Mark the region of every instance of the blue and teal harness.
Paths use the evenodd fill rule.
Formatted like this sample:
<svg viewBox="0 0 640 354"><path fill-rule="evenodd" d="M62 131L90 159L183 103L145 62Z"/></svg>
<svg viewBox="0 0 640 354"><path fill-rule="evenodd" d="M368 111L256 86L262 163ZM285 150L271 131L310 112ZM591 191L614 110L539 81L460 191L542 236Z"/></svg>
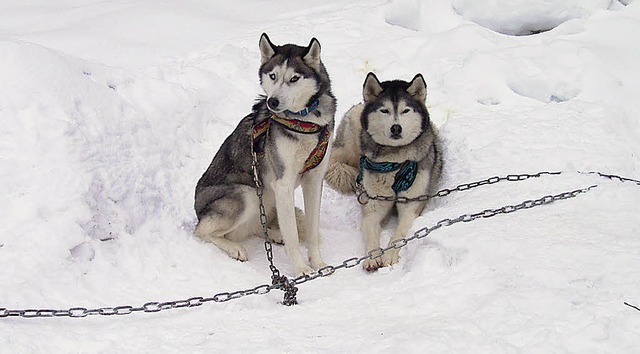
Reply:
<svg viewBox="0 0 640 354"><path fill-rule="evenodd" d="M361 156L359 164L359 173L356 182L360 186L362 182L364 169L372 172L381 173L386 173L396 171L392 188L395 194L408 190L414 182L417 174L417 161L407 160L401 163L393 162L376 162L372 161L365 156Z"/></svg>

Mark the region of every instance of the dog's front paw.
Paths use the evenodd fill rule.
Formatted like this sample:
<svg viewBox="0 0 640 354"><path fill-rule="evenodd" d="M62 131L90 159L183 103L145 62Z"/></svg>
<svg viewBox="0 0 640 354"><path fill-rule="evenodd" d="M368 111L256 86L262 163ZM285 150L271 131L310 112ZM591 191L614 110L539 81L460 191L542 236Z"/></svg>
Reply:
<svg viewBox="0 0 640 354"><path fill-rule="evenodd" d="M248 253L245 248L241 245L237 244L229 247L225 249L225 250L230 257L243 262L248 260Z"/></svg>
<svg viewBox="0 0 640 354"><path fill-rule="evenodd" d="M399 254L398 250L395 249L391 249L386 252L382 257L382 266L385 267L393 265L398 263L399 259Z"/></svg>
<svg viewBox="0 0 640 354"><path fill-rule="evenodd" d="M311 265L313 269L318 270L327 266L327 264L321 259L317 260L310 260Z"/></svg>
<svg viewBox="0 0 640 354"><path fill-rule="evenodd" d="M274 243L282 245L284 244L284 240L280 230L276 229L273 229L269 228L268 231L268 236L270 241Z"/></svg>
<svg viewBox="0 0 640 354"><path fill-rule="evenodd" d="M369 272L373 272L377 270L382 266L380 258L375 258L373 259L368 259L363 262L363 269Z"/></svg>
<svg viewBox="0 0 640 354"><path fill-rule="evenodd" d="M310 275L316 272L315 271L315 270L309 266L305 264L305 265L296 267L296 276Z"/></svg>

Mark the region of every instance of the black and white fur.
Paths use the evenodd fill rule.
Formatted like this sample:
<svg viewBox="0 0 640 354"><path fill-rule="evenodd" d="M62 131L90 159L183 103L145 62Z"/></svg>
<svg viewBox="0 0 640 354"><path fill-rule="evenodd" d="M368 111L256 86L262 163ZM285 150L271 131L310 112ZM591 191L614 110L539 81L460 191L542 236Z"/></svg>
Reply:
<svg viewBox="0 0 640 354"><path fill-rule="evenodd" d="M432 124L425 104L426 94L426 84L421 74L417 74L410 83L399 80L380 82L373 73L369 73L363 87L364 103L353 106L344 116L337 130L330 164L325 178L331 187L343 193L350 194L356 192L359 158L363 155L374 162L402 162L406 160L418 161L417 178L408 190L398 193L397 196L411 198L433 192L441 175L442 161L440 144L435 128ZM395 203L389 201L369 200L362 208L361 232L365 243L365 251L369 252L380 247L381 223L396 208L398 216L398 225L389 242L405 237L415 219L424 209L426 202ZM395 173L376 173L365 169L363 173L362 186L369 195L391 196ZM363 262L364 269L371 271L397 263L399 258L399 250L393 248L381 257Z"/></svg>
<svg viewBox="0 0 640 354"><path fill-rule="evenodd" d="M331 92L330 79L320 57L321 46L314 37L306 47L290 44L275 46L266 34L262 34L259 43L261 62L259 73L261 86L266 95L259 98L251 113L240 121L237 127L221 146L210 165L197 184L195 192L195 208L198 220L195 232L196 236L217 246L233 258L243 261L248 259L247 251L239 241L253 235L261 235L258 199L252 173L251 132L254 125L270 118L272 112L281 117L313 122L333 130L336 101ZM297 275L309 274L325 265L320 253L319 219L323 177L329 163L330 145L322 162L315 168L301 175L303 164L318 142L319 134L303 134L290 131L273 122L260 148L265 154L259 158L259 174L264 190L264 204L269 222L269 235L272 240L283 243ZM298 212L294 205L294 190L301 185L303 193L305 214ZM303 231L306 237L310 267L305 261L299 248L299 237ZM319 100L319 106L305 117L294 113L309 107L315 100Z"/></svg>

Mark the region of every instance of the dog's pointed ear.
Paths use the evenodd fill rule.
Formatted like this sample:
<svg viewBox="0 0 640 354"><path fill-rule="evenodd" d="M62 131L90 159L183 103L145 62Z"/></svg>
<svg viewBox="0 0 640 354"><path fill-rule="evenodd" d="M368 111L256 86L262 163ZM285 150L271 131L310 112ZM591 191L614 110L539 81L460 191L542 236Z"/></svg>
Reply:
<svg viewBox="0 0 640 354"><path fill-rule="evenodd" d="M275 55L275 51L276 47L270 40L267 34L263 33L261 36L259 43L259 47L261 55L261 64L264 64Z"/></svg>
<svg viewBox="0 0 640 354"><path fill-rule="evenodd" d="M365 102L371 102L375 100L380 94L384 90L380 84L379 80L373 72L369 72L365 80L363 87L363 97Z"/></svg>
<svg viewBox="0 0 640 354"><path fill-rule="evenodd" d="M421 102L425 102L427 93L426 83L422 75L419 72L412 80L409 87L406 89L407 93L415 99Z"/></svg>
<svg viewBox="0 0 640 354"><path fill-rule="evenodd" d="M307 48L307 53L303 56L303 60L309 65L315 68L320 68L320 61L321 47L319 42L314 36L311 40Z"/></svg>

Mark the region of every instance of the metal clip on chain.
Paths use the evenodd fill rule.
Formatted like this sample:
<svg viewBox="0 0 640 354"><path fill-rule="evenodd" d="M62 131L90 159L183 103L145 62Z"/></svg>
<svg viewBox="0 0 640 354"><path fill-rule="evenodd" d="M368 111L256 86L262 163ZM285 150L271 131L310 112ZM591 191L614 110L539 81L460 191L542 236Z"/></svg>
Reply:
<svg viewBox="0 0 640 354"><path fill-rule="evenodd" d="M284 296L282 304L286 306L290 306L298 304L296 297L298 289L293 281L289 280L286 276L281 276L273 280L273 286L278 289L284 291Z"/></svg>

